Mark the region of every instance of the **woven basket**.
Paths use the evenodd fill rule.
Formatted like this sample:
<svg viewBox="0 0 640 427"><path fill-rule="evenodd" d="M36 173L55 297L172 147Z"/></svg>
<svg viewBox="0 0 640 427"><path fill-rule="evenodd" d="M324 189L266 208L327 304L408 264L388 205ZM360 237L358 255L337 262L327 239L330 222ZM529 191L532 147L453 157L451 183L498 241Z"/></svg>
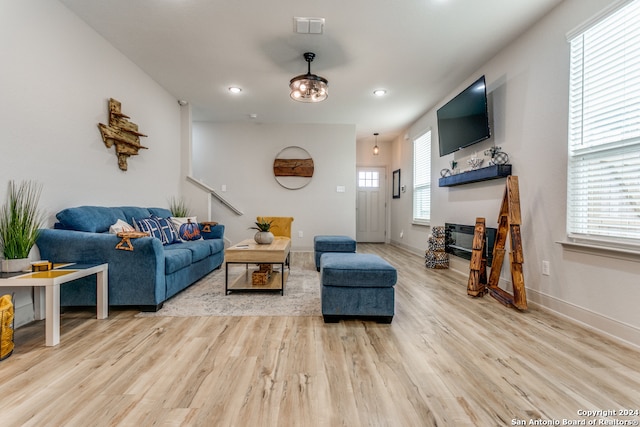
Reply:
<svg viewBox="0 0 640 427"><path fill-rule="evenodd" d="M430 251L443 252L445 251L445 238L443 237L437 237L429 236L428 241L428 248L426 248Z"/></svg>
<svg viewBox="0 0 640 427"><path fill-rule="evenodd" d="M425 265L427 268L438 269L447 269L449 266L449 255L445 252L439 252L427 251L425 255Z"/></svg>
<svg viewBox="0 0 640 427"><path fill-rule="evenodd" d="M252 285L256 285L261 286L266 285L268 282L270 277L270 273L261 271L256 271L252 272Z"/></svg>
<svg viewBox="0 0 640 427"><path fill-rule="evenodd" d="M13 296L8 294L0 297L0 360L3 360L10 356L13 352L14 346L14 309Z"/></svg>
<svg viewBox="0 0 640 427"><path fill-rule="evenodd" d="M445 227L443 226L435 226L433 227L432 228L432 233L433 237L440 238L446 237L445 236Z"/></svg>

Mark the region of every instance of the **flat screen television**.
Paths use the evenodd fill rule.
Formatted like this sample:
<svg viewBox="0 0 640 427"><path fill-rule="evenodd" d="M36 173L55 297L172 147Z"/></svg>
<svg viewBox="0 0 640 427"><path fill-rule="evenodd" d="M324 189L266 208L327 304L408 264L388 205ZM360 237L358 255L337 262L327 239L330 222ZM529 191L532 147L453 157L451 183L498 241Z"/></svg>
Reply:
<svg viewBox="0 0 640 427"><path fill-rule="evenodd" d="M437 110L437 120L439 139L439 148L441 157L489 138L490 132L487 101L485 81L485 76L482 76L441 108Z"/></svg>

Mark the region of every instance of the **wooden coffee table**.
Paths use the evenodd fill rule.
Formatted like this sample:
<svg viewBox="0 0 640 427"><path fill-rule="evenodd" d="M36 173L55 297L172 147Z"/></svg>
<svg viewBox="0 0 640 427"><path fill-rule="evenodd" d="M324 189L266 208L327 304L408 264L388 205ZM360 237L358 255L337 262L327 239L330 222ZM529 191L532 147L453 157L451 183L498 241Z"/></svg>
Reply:
<svg viewBox="0 0 640 427"><path fill-rule="evenodd" d="M233 291L279 291L283 296L285 283L289 273L290 268L288 261L291 243L290 238L277 236L271 244L258 244L252 239L244 240L237 244L226 249L225 252L225 295ZM253 285L252 280L252 273L254 270L249 269L249 264L273 264L280 265L280 271L274 269L268 282L262 285ZM229 264L245 264L246 266L244 273L235 278L230 284L229 282ZM289 268L285 272L285 264Z"/></svg>

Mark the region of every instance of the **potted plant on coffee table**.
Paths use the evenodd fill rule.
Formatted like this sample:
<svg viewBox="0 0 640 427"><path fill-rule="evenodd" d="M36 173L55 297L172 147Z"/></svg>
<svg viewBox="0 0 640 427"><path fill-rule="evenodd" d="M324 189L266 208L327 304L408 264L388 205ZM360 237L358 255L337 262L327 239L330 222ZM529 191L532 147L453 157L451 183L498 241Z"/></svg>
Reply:
<svg viewBox="0 0 640 427"><path fill-rule="evenodd" d="M31 181L23 181L18 184L10 180L6 201L0 209L0 244L4 258L1 265L4 272L23 271L29 267L29 254L39 235L39 230L43 223L43 213L39 210L38 205L41 192L41 185Z"/></svg>
<svg viewBox="0 0 640 427"><path fill-rule="evenodd" d="M255 222L255 226L249 228L254 229L259 231L254 235L254 240L259 244L268 244L272 243L274 239L274 235L270 232L272 221L267 221L263 218L259 218L258 222Z"/></svg>

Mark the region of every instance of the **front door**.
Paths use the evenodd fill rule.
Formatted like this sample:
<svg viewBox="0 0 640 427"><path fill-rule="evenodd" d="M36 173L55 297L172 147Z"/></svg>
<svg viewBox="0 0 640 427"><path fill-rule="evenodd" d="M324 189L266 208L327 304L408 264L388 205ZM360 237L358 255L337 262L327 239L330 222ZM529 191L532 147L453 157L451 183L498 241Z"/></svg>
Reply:
<svg viewBox="0 0 640 427"><path fill-rule="evenodd" d="M386 228L386 218L385 214L386 206L386 169L383 167L374 167L366 168L357 168L357 183L356 242L385 242Z"/></svg>

